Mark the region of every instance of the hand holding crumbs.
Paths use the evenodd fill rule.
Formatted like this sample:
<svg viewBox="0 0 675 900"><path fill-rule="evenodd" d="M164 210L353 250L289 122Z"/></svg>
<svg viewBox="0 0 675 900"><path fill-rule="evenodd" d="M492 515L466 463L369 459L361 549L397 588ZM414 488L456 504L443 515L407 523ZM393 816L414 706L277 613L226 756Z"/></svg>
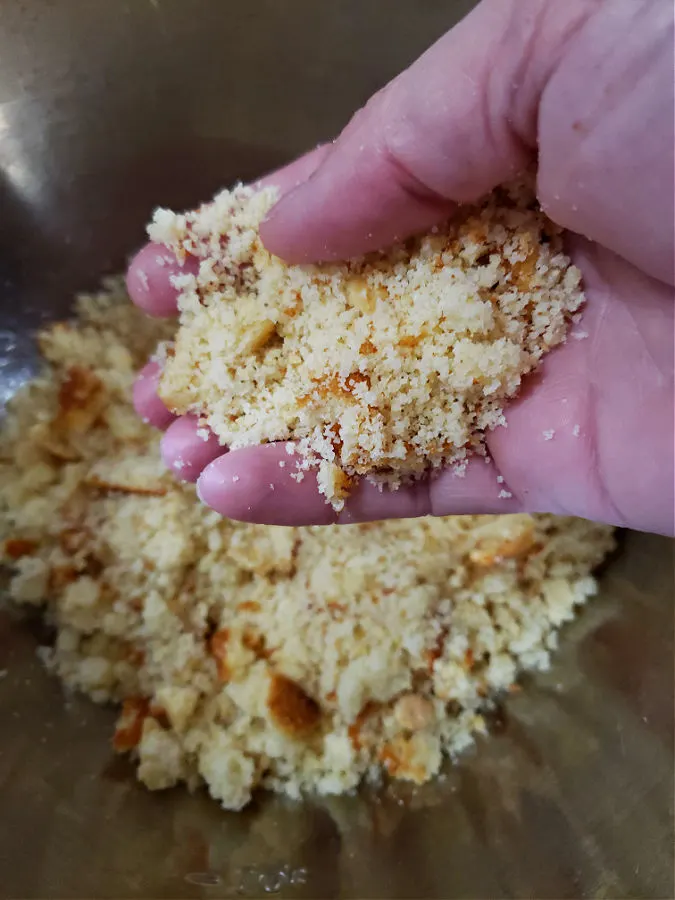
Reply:
<svg viewBox="0 0 675 900"><path fill-rule="evenodd" d="M472 203L537 160L537 195L544 212L557 224L569 229L568 253L582 272L588 306L566 344L550 354L505 413L507 425L486 434L491 463L473 457L461 478L451 471L392 493L364 481L351 494L337 520L345 522L426 514L541 511L569 514L665 533L673 532L673 272L672 11L667 4L575 1L564 6L551 2L524 5L498 0L485 2L378 95L354 119L335 143L321 148L264 180L283 194L260 230L269 251L293 263L341 259L370 251L447 220L458 203ZM157 367L151 364L136 385L135 400L140 414L165 431L162 453L180 478L198 479L201 498L227 517L278 524L329 523L337 518L309 477L297 484L279 464L286 457L284 445L268 444L223 454L223 448L189 416L175 420L156 395ZM177 306L169 275L186 271L164 247L149 244L132 263L127 281L134 301L152 314L171 315Z"/></svg>

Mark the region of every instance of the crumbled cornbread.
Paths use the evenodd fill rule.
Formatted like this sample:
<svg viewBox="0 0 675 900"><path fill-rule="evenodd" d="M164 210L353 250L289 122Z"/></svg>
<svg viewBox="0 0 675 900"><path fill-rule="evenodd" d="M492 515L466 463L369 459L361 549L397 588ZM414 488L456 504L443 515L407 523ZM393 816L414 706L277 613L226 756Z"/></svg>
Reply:
<svg viewBox="0 0 675 900"><path fill-rule="evenodd" d="M478 207L468 209L433 233L341 265L290 266L267 253L259 237L259 225L274 199L274 191L240 187L220 193L213 202L185 215L158 209L148 231L153 240L165 243L181 261L190 255L199 261L197 274L181 274L174 279L179 292L180 329L166 360L159 394L174 412L200 414L222 443L232 448L272 441L298 440L300 453L294 465L316 467L320 491L340 510L357 474L395 486L444 464L460 464L472 450L482 452L484 432L503 423L503 404L548 351L565 339L567 322L583 303L579 272L563 253L560 230L544 216L525 183L496 191Z"/></svg>
<svg viewBox="0 0 675 900"><path fill-rule="evenodd" d="M525 669L546 667L560 627L597 588L590 572L612 545L611 529L583 521L546 516L460 517L325 528L278 528L229 522L196 502L193 487L176 483L160 464L157 434L135 416L129 400L134 371L168 331L130 307L121 284L113 283L106 294L79 300L77 322L49 327L39 339L49 368L13 400L0 444L0 546L9 576L9 594L17 603L42 605L57 631L54 647L45 654L50 669L71 687L87 692L96 701L123 704L112 746L136 756L139 779L152 789L203 783L227 809L242 808L258 785L299 797L300 792L341 793L386 771L391 777L423 782L438 772L444 754L460 752L484 726L481 711Z"/></svg>

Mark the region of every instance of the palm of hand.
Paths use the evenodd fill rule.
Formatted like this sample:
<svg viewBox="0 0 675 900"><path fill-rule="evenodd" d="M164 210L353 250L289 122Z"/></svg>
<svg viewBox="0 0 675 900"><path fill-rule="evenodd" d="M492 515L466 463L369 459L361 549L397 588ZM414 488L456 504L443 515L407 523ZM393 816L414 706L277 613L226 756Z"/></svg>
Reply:
<svg viewBox="0 0 675 900"><path fill-rule="evenodd" d="M667 490L662 466L672 454L673 436L672 388L673 344L673 292L603 248L575 237L571 249L573 259L583 272L588 302L581 325L574 330L566 345L551 354L507 412L508 429L497 430L487 438L491 454L509 489L525 508L574 515L650 530L668 531L673 509L672 491ZM575 340L580 328L586 339Z"/></svg>

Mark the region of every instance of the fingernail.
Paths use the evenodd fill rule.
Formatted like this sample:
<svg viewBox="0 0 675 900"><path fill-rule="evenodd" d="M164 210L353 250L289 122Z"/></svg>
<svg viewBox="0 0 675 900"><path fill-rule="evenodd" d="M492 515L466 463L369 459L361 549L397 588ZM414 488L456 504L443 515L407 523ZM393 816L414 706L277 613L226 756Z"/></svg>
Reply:
<svg viewBox="0 0 675 900"><path fill-rule="evenodd" d="M223 457L219 457L204 467L197 481L197 491L201 501L209 506L213 506L214 492L221 493L226 480L219 471L221 463Z"/></svg>
<svg viewBox="0 0 675 900"><path fill-rule="evenodd" d="M202 475L197 479L196 486L196 494L198 499L202 505L209 505L204 498L202 492Z"/></svg>

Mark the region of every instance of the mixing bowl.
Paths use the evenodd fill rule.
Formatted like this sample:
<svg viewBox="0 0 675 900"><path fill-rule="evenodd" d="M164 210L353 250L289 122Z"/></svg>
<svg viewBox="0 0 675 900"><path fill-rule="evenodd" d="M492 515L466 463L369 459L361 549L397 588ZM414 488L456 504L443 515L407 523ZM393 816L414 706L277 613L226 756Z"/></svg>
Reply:
<svg viewBox="0 0 675 900"><path fill-rule="evenodd" d="M65 694L41 669L34 650L46 637L39 622L0 612L0 753L0 895L10 897L215 897L276 895L292 897L614 897L673 896L673 544L664 538L628 533L601 575L601 594L569 629L551 671L532 678L493 718L493 733L437 782L414 792L404 786L342 798L309 798L302 804L264 795L242 814L225 813L202 792L148 793L136 784L131 767L110 753L113 712ZM122 269L127 255L142 241L144 224L154 205L188 206L233 180L251 178L335 133L362 102L463 14L470 2L353 0L322 4L312 0L57 0L2 0L0 33L0 393L8 397L37 365L32 335L39 323L67 314L74 291L94 287L102 274Z"/></svg>

